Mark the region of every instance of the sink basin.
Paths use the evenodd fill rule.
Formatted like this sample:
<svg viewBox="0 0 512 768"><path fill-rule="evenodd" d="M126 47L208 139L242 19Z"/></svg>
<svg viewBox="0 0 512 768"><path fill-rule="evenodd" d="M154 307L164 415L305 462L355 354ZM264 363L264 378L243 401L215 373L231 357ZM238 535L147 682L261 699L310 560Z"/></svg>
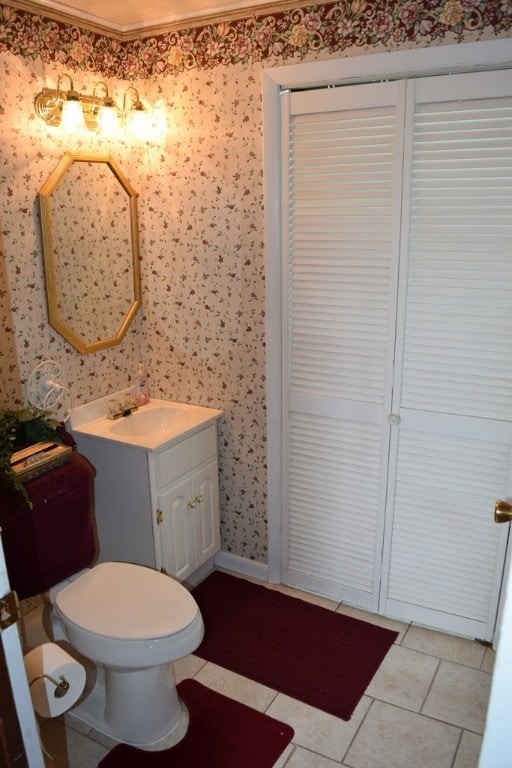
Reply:
<svg viewBox="0 0 512 768"><path fill-rule="evenodd" d="M110 428L110 432L117 435L133 437L142 436L164 434L172 430L181 425L186 425L187 421L190 421L190 415L184 408L171 406L172 407L156 407L150 410L146 410L142 409L129 416L123 417L113 422Z"/></svg>
<svg viewBox="0 0 512 768"><path fill-rule="evenodd" d="M170 444L218 419L224 411L210 408L151 398L150 402L132 414L112 421L106 417L108 410L108 400L113 397L121 402L127 392L123 391L75 408L71 412L70 425L72 433L125 444L151 451L158 452L167 448Z"/></svg>

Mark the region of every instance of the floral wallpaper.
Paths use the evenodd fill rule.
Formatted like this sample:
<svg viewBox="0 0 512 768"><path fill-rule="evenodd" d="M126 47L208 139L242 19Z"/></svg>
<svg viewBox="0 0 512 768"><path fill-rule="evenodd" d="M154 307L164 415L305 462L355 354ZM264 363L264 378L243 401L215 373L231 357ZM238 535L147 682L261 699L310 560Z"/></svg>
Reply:
<svg viewBox="0 0 512 768"><path fill-rule="evenodd" d="M271 57L279 60L302 59L309 54L318 52L339 53L351 47L366 48L378 46L394 47L409 43L428 45L448 38L459 42L480 37L487 29L497 33L510 30L512 22L512 0L379 0L372 2L365 0L341 0L337 2L292 9L284 12L256 15L234 21L189 28L174 32L123 42L48 20L41 16L26 14L4 4L1 15L0 48L31 58L39 57L46 62L55 61L72 70L82 69L97 72L107 77L122 74L127 79L171 76L193 69L210 70L220 66L263 62Z"/></svg>
<svg viewBox="0 0 512 768"><path fill-rule="evenodd" d="M77 405L131 384L140 358L148 369L152 395L225 409L219 432L223 550L266 563L265 273L264 268L261 71L264 66L402 48L509 36L512 22L512 0L412 0L389 2L343 1L267 14L123 42L0 4L0 407L15 407L25 402L27 377L40 361L50 358L61 364ZM66 150L111 153L138 193L143 306L120 345L83 357L48 325L37 201L37 193ZM90 92L99 77L106 78L118 102L130 81L149 104L158 100L167 116L168 130L164 143L150 148L125 139L111 143L94 134L70 137L40 121L34 114L33 98L44 86L54 86L60 73L72 73L76 89ZM90 265L103 281L103 264Z"/></svg>

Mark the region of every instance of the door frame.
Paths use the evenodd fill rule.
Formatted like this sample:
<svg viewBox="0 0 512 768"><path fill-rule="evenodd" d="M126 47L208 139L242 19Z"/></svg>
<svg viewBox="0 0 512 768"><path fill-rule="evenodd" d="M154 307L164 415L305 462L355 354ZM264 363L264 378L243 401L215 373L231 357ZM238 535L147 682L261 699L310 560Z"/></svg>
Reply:
<svg viewBox="0 0 512 768"><path fill-rule="evenodd" d="M24 663L18 624L17 622L2 631L0 630L0 642L3 646L8 674L10 682L15 711L11 713L11 717L18 720L26 758L30 768L44 768L44 760L39 737L39 731L30 695L29 687ZM3 596L8 593L10 589L0 530L0 595Z"/></svg>
<svg viewBox="0 0 512 768"><path fill-rule="evenodd" d="M281 144L282 118L281 95L289 89L366 82L383 78L399 78L512 68L512 39L493 40L349 57L264 69L263 74L264 179L265 211L265 232L267 376L267 459L268 581L277 583L281 581L283 558L282 524L283 512L282 433L282 339L281 186L283 156ZM510 567L510 546L505 571Z"/></svg>

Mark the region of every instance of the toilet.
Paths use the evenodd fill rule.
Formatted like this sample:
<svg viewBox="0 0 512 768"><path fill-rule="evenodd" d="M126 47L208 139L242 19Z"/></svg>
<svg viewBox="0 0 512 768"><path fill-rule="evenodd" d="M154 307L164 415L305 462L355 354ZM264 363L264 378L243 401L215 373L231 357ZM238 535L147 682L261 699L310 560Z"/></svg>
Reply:
<svg viewBox="0 0 512 768"><path fill-rule="evenodd" d="M63 633L71 646L97 667L96 687L78 709L77 716L117 740L139 746L155 744L171 734L180 722L182 707L178 697L170 663L193 652L203 640L204 626L198 606L188 590L172 578L146 566L122 562L103 562L79 573L50 589L46 596L52 607L52 625L55 636ZM87 706L90 698L92 706Z"/></svg>
<svg viewBox="0 0 512 768"><path fill-rule="evenodd" d="M43 625L50 639L62 645L87 668L86 692L68 714L118 741L159 750L168 737L173 742L187 724L187 712L178 697L170 663L191 653L200 645L205 630L198 606L189 591L174 579L148 566L126 562L103 562L93 565L98 555L93 512L93 490L94 468L74 450L70 462L32 481L30 485L32 507L0 491L0 508L13 511L2 523L2 535L11 587L16 590L20 599L42 594L44 600Z"/></svg>

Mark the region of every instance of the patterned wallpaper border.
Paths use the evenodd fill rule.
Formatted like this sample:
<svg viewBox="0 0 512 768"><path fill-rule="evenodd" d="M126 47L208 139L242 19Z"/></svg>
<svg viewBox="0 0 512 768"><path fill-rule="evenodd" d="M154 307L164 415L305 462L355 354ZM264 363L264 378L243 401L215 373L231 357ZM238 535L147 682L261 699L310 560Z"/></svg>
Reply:
<svg viewBox="0 0 512 768"><path fill-rule="evenodd" d="M255 15L239 20L189 28L137 40L120 41L6 5L0 5L0 52L8 51L16 55L56 63L73 71L93 71L107 77L120 77L130 80L170 75L193 69L205 70L239 63L300 61L310 54L324 51L330 54L354 47L363 49L404 47L407 43L426 46L448 37L451 43L477 39L487 30L493 29L495 35L504 34L512 28L512 0L407 0L367 2L363 0L341 0L337 2L300 8L273 14Z"/></svg>

